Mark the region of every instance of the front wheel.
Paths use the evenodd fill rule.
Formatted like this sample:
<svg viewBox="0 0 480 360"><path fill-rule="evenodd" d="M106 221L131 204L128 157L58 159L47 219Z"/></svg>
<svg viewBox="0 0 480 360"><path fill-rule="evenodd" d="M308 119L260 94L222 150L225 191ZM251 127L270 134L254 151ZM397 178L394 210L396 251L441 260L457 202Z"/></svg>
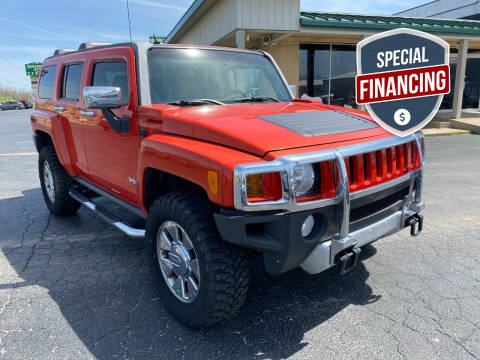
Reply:
<svg viewBox="0 0 480 360"><path fill-rule="evenodd" d="M183 193L171 193L157 199L149 212L146 231L146 242L147 256L155 279L167 308L184 325L196 328L209 326L231 317L240 309L245 300L248 288L249 274L248 258L245 251L226 243L221 240L212 218L202 201Z"/></svg>
<svg viewBox="0 0 480 360"><path fill-rule="evenodd" d="M42 191L46 205L52 214L59 216L74 215L80 207L81 204L69 196L69 191L72 185L72 181L70 177L65 171L59 161L53 146L46 146L41 149L39 156L39 174Z"/></svg>

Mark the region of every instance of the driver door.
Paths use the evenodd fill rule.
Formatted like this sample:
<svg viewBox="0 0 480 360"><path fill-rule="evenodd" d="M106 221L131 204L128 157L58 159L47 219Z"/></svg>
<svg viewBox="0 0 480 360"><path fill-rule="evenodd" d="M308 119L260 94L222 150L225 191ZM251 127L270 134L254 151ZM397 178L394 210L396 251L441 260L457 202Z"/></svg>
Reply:
<svg viewBox="0 0 480 360"><path fill-rule="evenodd" d="M102 114L102 110L90 109L80 109L79 116L83 126L83 131L88 168L88 180L101 188L118 197L137 206L137 185L138 153L140 140L135 112L137 101L133 58L133 53L130 48L122 48L118 49L108 49L108 56L92 55L89 64L89 74L85 86L113 86L121 88L122 107L110 110L118 117L128 116L130 120L130 132L116 132Z"/></svg>

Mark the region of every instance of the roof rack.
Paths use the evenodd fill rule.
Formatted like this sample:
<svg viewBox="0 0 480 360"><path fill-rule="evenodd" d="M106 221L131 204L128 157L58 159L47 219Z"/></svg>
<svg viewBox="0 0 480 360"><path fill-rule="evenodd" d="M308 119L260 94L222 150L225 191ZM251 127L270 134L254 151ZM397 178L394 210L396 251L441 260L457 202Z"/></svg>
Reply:
<svg viewBox="0 0 480 360"><path fill-rule="evenodd" d="M78 49L79 50L87 49L89 48L96 47L100 46L111 45L111 43L81 43Z"/></svg>
<svg viewBox="0 0 480 360"><path fill-rule="evenodd" d="M58 49L56 49L53 54L54 56L57 55L63 54L71 52L75 51L74 50Z"/></svg>

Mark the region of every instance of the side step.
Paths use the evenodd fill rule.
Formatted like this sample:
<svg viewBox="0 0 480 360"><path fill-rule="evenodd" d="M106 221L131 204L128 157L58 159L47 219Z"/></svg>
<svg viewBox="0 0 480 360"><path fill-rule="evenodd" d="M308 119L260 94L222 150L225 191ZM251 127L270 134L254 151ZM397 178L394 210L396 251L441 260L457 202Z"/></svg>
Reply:
<svg viewBox="0 0 480 360"><path fill-rule="evenodd" d="M113 216L105 209L99 205L95 204L94 202L79 191L72 187L69 192L70 196L95 213L106 222L111 225L112 225L127 235L131 237L138 238L143 238L145 235L145 230L131 227L119 221L115 220Z"/></svg>

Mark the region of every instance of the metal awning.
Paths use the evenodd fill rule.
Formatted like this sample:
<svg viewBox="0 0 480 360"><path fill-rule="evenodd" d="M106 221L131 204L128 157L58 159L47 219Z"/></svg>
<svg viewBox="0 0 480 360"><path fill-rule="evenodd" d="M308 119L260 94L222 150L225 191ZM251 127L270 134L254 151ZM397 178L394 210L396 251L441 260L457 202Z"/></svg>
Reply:
<svg viewBox="0 0 480 360"><path fill-rule="evenodd" d="M304 27L327 28L331 29L336 28L346 30L384 31L402 27L438 34L480 36L480 21L464 20L452 20L425 18L389 16L363 15L335 13L311 12L300 12L300 24Z"/></svg>

